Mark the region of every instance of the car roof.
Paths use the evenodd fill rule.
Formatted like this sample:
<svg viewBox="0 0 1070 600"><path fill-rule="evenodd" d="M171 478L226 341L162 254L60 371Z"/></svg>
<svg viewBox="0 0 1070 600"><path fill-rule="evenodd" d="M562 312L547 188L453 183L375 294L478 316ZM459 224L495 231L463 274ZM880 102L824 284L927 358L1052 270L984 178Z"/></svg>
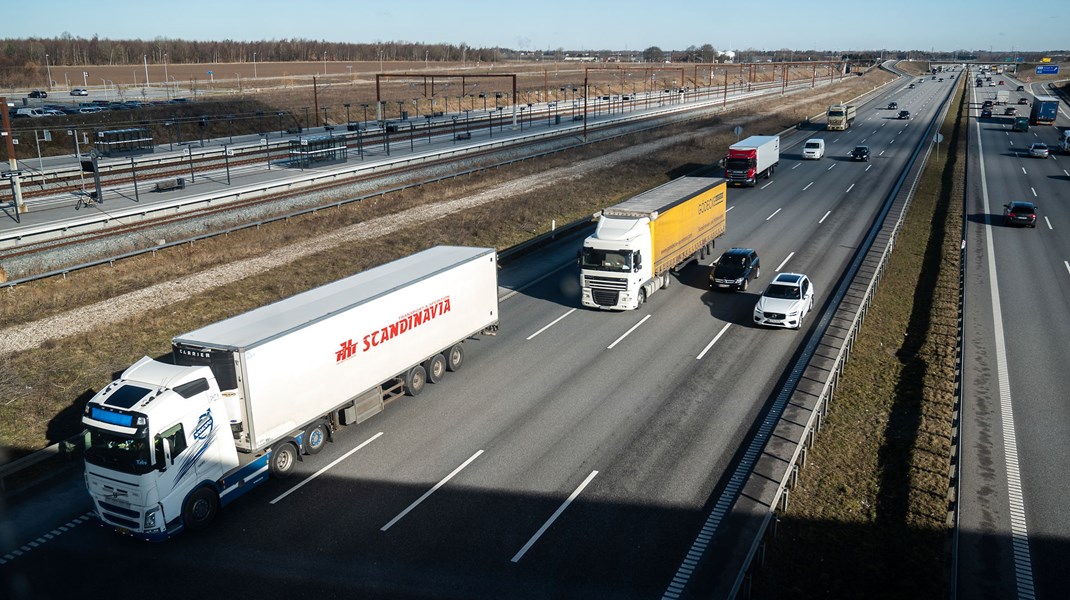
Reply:
<svg viewBox="0 0 1070 600"><path fill-rule="evenodd" d="M1012 208L1036 208L1032 202L1024 201L1013 201L1008 204Z"/></svg>
<svg viewBox="0 0 1070 600"><path fill-rule="evenodd" d="M782 283L798 285L801 281L804 275L795 273L780 273L773 279L772 283Z"/></svg>
<svg viewBox="0 0 1070 600"><path fill-rule="evenodd" d="M750 248L738 247L733 247L725 252L724 254L729 255L748 255L756 251Z"/></svg>

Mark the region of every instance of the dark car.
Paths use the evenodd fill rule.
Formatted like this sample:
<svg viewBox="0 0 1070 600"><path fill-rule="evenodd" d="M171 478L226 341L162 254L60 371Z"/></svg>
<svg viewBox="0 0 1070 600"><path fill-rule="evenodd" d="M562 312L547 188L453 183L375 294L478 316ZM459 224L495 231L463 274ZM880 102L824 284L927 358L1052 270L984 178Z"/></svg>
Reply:
<svg viewBox="0 0 1070 600"><path fill-rule="evenodd" d="M1019 85L1016 87L1016 91L1024 91L1025 89L1023 85Z"/></svg>
<svg viewBox="0 0 1070 600"><path fill-rule="evenodd" d="M983 108L981 111L980 116L983 118L992 117L992 110L989 108Z"/></svg>
<svg viewBox="0 0 1070 600"><path fill-rule="evenodd" d="M757 279L760 275L760 260L755 250L747 248L731 248L720 256L710 272L709 284L712 289L730 289L747 290L750 280Z"/></svg>
<svg viewBox="0 0 1070 600"><path fill-rule="evenodd" d="M1017 103L1019 105L1028 105L1028 99L1023 97L1024 98L1019 98L1019 99Z"/></svg>
<svg viewBox="0 0 1070 600"><path fill-rule="evenodd" d="M894 110L898 108L898 103L893 101L888 104L888 109Z"/></svg>
<svg viewBox="0 0 1070 600"><path fill-rule="evenodd" d="M994 106L994 104L992 100L984 100L982 104L983 109L984 108L989 108L993 106Z"/></svg>
<svg viewBox="0 0 1070 600"><path fill-rule="evenodd" d="M911 117L910 112L906 110L903 110L898 113L898 119L910 119Z"/></svg>
<svg viewBox="0 0 1070 600"><path fill-rule="evenodd" d="M861 145L855 147L850 154L852 160L859 161L869 161L870 155L870 151L868 146Z"/></svg>
<svg viewBox="0 0 1070 600"><path fill-rule="evenodd" d="M1016 201L1004 205L1004 225L1018 225L1036 228L1036 216L1037 206L1030 202L1020 201Z"/></svg>
<svg viewBox="0 0 1070 600"><path fill-rule="evenodd" d="M28 95L29 98L47 98L48 96L47 92L42 90L32 90Z"/></svg>
<svg viewBox="0 0 1070 600"><path fill-rule="evenodd" d="M1004 115L1008 115L1013 116L1017 114L1017 111L1015 107L1011 106L1007 107L1006 107L1004 111Z"/></svg>

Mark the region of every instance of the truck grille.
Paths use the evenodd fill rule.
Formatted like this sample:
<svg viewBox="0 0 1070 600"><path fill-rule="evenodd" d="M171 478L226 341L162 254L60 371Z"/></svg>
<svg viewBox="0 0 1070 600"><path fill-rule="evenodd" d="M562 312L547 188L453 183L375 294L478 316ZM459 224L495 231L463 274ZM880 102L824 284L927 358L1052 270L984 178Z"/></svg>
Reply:
<svg viewBox="0 0 1070 600"><path fill-rule="evenodd" d="M618 304L619 291L615 291L592 288L592 297L595 303L601 306L614 306Z"/></svg>
<svg viewBox="0 0 1070 600"><path fill-rule="evenodd" d="M126 528L131 530L135 530L139 529L140 525L137 521L123 518L102 510L101 517L104 521L113 525Z"/></svg>
<svg viewBox="0 0 1070 600"><path fill-rule="evenodd" d="M103 510L130 518L135 519L140 518L140 512L120 507L113 504L101 501L100 505Z"/></svg>
<svg viewBox="0 0 1070 600"><path fill-rule="evenodd" d="M586 278L587 286L593 289L614 290L623 291L627 289L627 280L613 277L608 277L592 276L588 275Z"/></svg>

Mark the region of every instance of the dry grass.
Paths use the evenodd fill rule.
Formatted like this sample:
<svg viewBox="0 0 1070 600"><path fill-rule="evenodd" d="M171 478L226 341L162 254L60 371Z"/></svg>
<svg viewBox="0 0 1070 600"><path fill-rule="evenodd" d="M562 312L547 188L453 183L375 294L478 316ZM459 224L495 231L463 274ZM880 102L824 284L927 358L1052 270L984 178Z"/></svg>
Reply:
<svg viewBox="0 0 1070 600"><path fill-rule="evenodd" d="M87 334L76 335L4 358L6 379L0 379L0 447L22 454L78 432L81 409L93 392L142 355L166 355L172 336L437 244L482 245L503 248L547 230L552 219L562 223L591 214L602 207L720 158L734 137L728 132L735 123L747 121L749 133L772 133L823 110L832 95L849 98L880 84L890 76L876 71L869 76L851 78L833 91L818 89L808 95L788 96L786 110L772 114L733 113L722 118L635 135L554 157L535 160L463 180L427 186L361 205L334 209L222 238L73 274L66 279L45 280L6 291L0 306L0 324L17 323L85 306L93 302L243 258L276 251L294 240L316 236L379 215L473 193L529 173L542 171L683 130L710 130L696 140L579 180L511 198L431 222L345 250L326 252L291 263L287 267L238 281L188 302L159 308L124 324L103 326Z"/></svg>
<svg viewBox="0 0 1070 600"><path fill-rule="evenodd" d="M954 392L962 214L965 174L965 97L960 95L941 131L956 150L928 163L887 271L840 382L827 419L778 528L778 535L767 555L767 566L756 577L756 598L856 597L873 598L942 598L946 596L945 555L947 496Z"/></svg>

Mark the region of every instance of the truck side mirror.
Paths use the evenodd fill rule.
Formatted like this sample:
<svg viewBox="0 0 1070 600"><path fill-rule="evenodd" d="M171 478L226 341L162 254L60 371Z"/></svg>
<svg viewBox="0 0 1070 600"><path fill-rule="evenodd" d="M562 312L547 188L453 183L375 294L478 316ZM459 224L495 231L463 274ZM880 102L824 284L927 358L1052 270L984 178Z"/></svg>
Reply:
<svg viewBox="0 0 1070 600"><path fill-rule="evenodd" d="M727 158L723 158L718 161L718 165L723 168L724 167L726 166Z"/></svg>
<svg viewBox="0 0 1070 600"><path fill-rule="evenodd" d="M577 266L582 266L582 250L577 250L576 253L576 262Z"/></svg>

